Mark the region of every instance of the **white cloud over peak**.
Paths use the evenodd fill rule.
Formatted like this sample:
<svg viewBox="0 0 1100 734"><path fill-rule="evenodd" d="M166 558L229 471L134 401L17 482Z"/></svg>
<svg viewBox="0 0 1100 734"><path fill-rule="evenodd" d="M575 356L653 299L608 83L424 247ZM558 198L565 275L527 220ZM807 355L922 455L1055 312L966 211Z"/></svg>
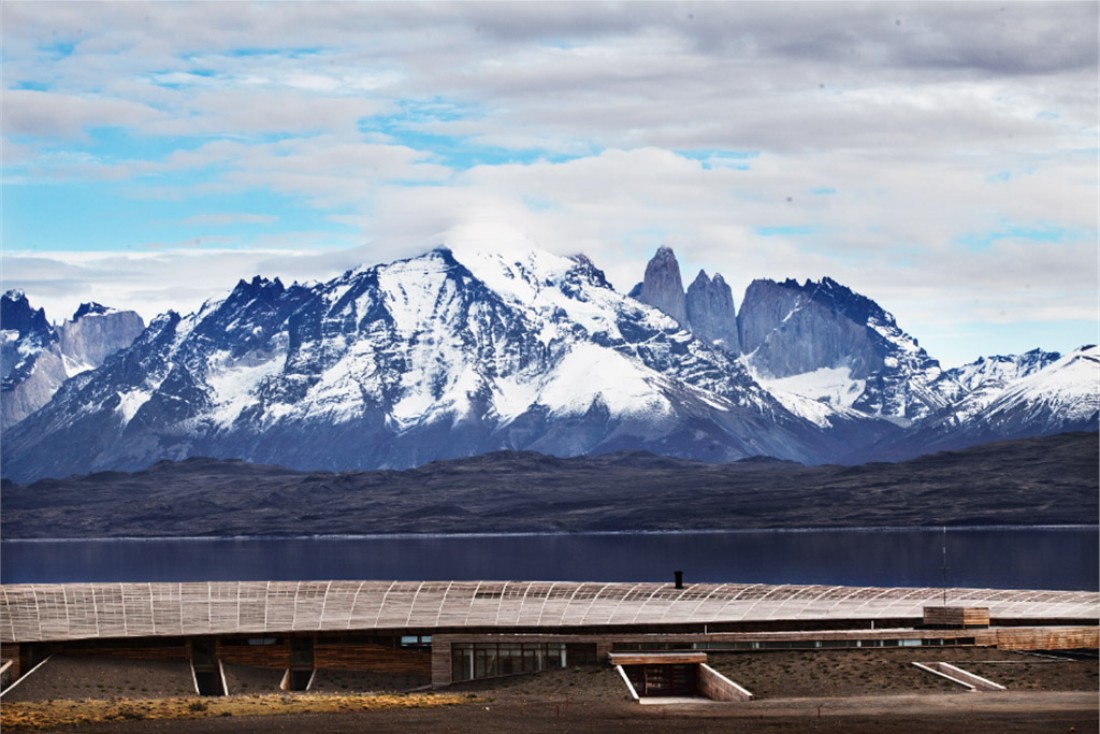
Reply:
<svg viewBox="0 0 1100 734"><path fill-rule="evenodd" d="M68 313L87 292L150 312L173 305L185 310L258 271L288 280L330 276L357 263L410 255L459 223L503 222L562 255L585 250L622 290L631 287L658 244L674 244L689 278L698 268L722 272L738 295L753 277L832 277L877 299L950 363L974 357L974 330L1013 322L1039 346L1070 348L1041 341L1052 330L1094 339L1097 305L1098 7L1093 3L569 3L39 3L3 2L4 282Z"/></svg>

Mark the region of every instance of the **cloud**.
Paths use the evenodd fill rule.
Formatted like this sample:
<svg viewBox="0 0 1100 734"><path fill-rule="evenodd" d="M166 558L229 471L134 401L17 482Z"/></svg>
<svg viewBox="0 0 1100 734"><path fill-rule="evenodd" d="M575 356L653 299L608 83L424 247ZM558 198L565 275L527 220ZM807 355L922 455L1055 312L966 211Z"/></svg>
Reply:
<svg viewBox="0 0 1100 734"><path fill-rule="evenodd" d="M2 123L5 135L12 136L70 138L81 138L87 128L104 126L127 127L138 127L163 118L160 113L144 105L114 98L87 97L23 89L7 89L3 94Z"/></svg>
<svg viewBox="0 0 1100 734"><path fill-rule="evenodd" d="M208 226L215 227L233 224L258 224L263 225L276 223L279 218L275 215L239 213L199 214L188 217L179 223L188 226Z"/></svg>
<svg viewBox="0 0 1100 734"><path fill-rule="evenodd" d="M181 247L177 245L167 248L138 253L68 252L46 253L7 253L3 254L4 288L23 288L35 307L45 307L49 319L57 321L71 314L81 302L93 300L113 307L136 310L147 320L169 310L185 313L194 312L206 300L226 296L239 279L248 279L257 274L282 278L286 283L328 279L363 262L367 254L361 249L303 250L281 249L226 250Z"/></svg>
<svg viewBox="0 0 1100 734"><path fill-rule="evenodd" d="M14 241L6 228L4 281L27 277L60 301L64 289L104 289L130 301L193 308L194 301L233 286L221 276L245 277L285 266L332 275L355 255L370 263L412 254L458 224L485 219L520 228L551 250L588 252L620 288L630 288L657 244L673 243L687 272L720 270L738 294L753 277L834 277L873 296L909 323L949 333L951 318L969 323L1080 318L1096 305L1097 6L1093 3L327 3L262 5L223 3L34 3L2 2L4 181L49 195L49 182L109 183L114 207L136 226L153 217L160 224L127 241L160 243L154 253L49 254L59 279L32 267L30 248L54 249L63 243ZM1025 236L1047 227L1066 233L1056 242ZM288 202L312 211L308 221L284 211ZM24 226L19 240L48 227ZM121 221L90 218L88 228Z"/></svg>

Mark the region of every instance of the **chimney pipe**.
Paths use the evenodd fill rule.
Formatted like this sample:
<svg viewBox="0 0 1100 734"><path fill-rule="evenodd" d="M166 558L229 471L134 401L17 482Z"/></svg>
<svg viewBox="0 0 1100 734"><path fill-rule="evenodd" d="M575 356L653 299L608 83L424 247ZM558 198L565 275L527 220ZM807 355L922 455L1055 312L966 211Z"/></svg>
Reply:
<svg viewBox="0 0 1100 734"><path fill-rule="evenodd" d="M675 580L675 589L683 589L683 571L679 570L674 572Z"/></svg>

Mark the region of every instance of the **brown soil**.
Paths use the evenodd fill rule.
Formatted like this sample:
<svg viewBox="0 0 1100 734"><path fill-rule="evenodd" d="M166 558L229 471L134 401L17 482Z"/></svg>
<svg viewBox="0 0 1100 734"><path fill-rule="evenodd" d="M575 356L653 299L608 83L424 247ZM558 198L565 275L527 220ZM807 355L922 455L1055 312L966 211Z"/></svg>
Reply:
<svg viewBox="0 0 1100 734"><path fill-rule="evenodd" d="M913 732L1090 732L1098 729L1097 660L1055 661L998 650L945 648L940 650L876 650L710 654L710 665L752 690L758 698L749 703L642 706L632 703L617 672L606 666L576 667L533 675L464 683L448 688L445 693L458 694L466 704L441 708L400 708L364 711L352 705L346 713L302 713L258 718L234 714L180 721L120 721L113 724L82 724L80 732L102 733L249 732L263 729L266 734L415 731L468 732L494 731L619 733L642 731L692 732L729 731L750 726L753 732ZM1010 686L1008 692L972 693L910 665L913 660L946 660ZM1012 670L1013 683L1006 683L1006 670ZM342 680L350 686L355 677L350 674Z"/></svg>
<svg viewBox="0 0 1100 734"><path fill-rule="evenodd" d="M399 676L360 671L330 670L320 669L316 673L309 691L320 693L377 692L409 691L431 685L430 678L410 675Z"/></svg>
<svg viewBox="0 0 1100 734"><path fill-rule="evenodd" d="M285 670L226 664L223 664L226 684L230 695L278 692Z"/></svg>
<svg viewBox="0 0 1100 734"><path fill-rule="evenodd" d="M32 674L18 682L15 688L4 694L3 703L65 699L97 699L125 698L130 699L194 695L196 691L188 662L135 661L104 658L54 656Z"/></svg>
<svg viewBox="0 0 1100 734"><path fill-rule="evenodd" d="M1046 659L1014 652L981 648L903 649L891 650L795 651L773 651L761 653L710 653L709 665L751 691L757 699L801 697L844 697L894 693L966 693L967 689L912 665L913 661L927 662L940 661L949 662L1014 690L1077 691L1096 691L1098 687L1098 664L1096 659L1082 661Z"/></svg>
<svg viewBox="0 0 1100 734"><path fill-rule="evenodd" d="M617 702L581 704L575 701L473 701L465 705L428 708L402 708L322 714L294 714L264 717L225 715L201 719L165 721L126 721L61 728L52 731L94 734L192 734L199 732L225 733L310 734L437 732L521 732L532 734L559 732L592 732L596 734L634 734L639 731L668 732L678 734L741 731L763 732L829 732L835 734L910 734L935 732L945 734L986 734L1095 732L1099 725L1095 693L1008 693L862 697L850 699L791 699L723 705L642 706Z"/></svg>

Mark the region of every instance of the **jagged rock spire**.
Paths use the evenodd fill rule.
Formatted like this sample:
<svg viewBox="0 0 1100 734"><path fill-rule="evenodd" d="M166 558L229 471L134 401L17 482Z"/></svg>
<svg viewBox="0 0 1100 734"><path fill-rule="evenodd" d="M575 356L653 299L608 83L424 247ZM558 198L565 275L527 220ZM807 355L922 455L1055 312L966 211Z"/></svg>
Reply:
<svg viewBox="0 0 1100 734"><path fill-rule="evenodd" d="M691 330L698 338L721 347L732 353L740 353L740 345L732 291L721 275L717 274L711 279L705 271L701 270L688 289L686 295L686 311Z"/></svg>
<svg viewBox="0 0 1100 734"><path fill-rule="evenodd" d="M689 324L684 291L678 262L672 249L666 246L661 246L647 265L643 282L632 293L637 299L660 310L674 319L682 326L687 328Z"/></svg>

